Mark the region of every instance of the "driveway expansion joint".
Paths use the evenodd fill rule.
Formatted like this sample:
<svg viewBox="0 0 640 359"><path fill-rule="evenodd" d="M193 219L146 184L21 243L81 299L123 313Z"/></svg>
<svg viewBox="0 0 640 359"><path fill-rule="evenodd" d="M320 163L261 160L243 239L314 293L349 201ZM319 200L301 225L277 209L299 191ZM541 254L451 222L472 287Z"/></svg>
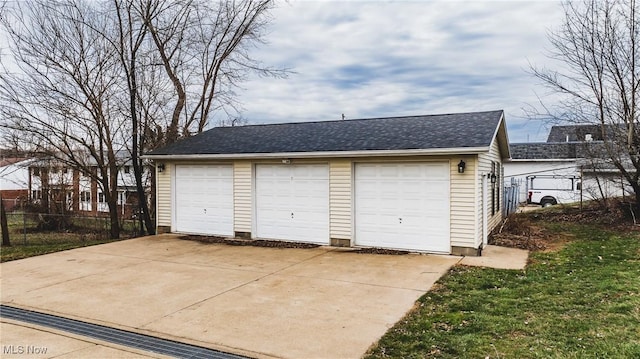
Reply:
<svg viewBox="0 0 640 359"><path fill-rule="evenodd" d="M48 284L40 287L36 287L26 291L28 292L32 292L43 289L56 286L62 284L71 282L79 280L106 273L113 269L114 268L108 269L101 272L90 273L88 274L75 277L65 280ZM140 265L148 264L153 261L150 260L145 260L140 263L134 263L120 266L116 269L123 269Z"/></svg>
<svg viewBox="0 0 640 359"><path fill-rule="evenodd" d="M208 348L180 342L95 324L34 311L9 306L1 304L0 309L0 317L47 327L124 346L178 358L247 359L249 357L224 352Z"/></svg>

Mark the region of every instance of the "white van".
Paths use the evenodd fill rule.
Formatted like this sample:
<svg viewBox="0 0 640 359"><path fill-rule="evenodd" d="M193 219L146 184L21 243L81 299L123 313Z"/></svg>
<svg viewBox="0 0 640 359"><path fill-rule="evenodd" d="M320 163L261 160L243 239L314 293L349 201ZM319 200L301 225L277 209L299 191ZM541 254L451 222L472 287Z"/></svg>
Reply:
<svg viewBox="0 0 640 359"><path fill-rule="evenodd" d="M544 207L557 204L572 203L580 201L581 191L581 181L580 177L573 176L551 175L533 175L527 177L527 188L528 192L527 203L534 204L539 204Z"/></svg>

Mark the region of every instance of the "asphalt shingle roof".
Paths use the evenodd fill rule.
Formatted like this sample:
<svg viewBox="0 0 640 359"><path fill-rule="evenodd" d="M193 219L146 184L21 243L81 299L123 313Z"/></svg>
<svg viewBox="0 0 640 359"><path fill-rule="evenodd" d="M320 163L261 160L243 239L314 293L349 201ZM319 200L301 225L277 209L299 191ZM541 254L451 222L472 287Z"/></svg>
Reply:
<svg viewBox="0 0 640 359"><path fill-rule="evenodd" d="M591 135L592 140L596 141L603 140L600 125L584 124L582 125L560 125L552 126L547 141L551 143L560 142L581 142L586 140L586 136L587 134Z"/></svg>
<svg viewBox="0 0 640 359"><path fill-rule="evenodd" d="M352 120L290 123L228 127L217 127L202 133L148 153L152 156L206 154L214 155L235 154L332 152L347 151L433 149L489 147L503 115L502 110L484 112L364 119Z"/></svg>
<svg viewBox="0 0 640 359"><path fill-rule="evenodd" d="M544 143L510 143L511 158L515 160L520 159L576 159L576 149L577 143L575 142L551 143L542 142Z"/></svg>
<svg viewBox="0 0 640 359"><path fill-rule="evenodd" d="M605 148L602 141L592 141L590 142L570 142L550 143L546 142L538 143L514 143L510 144L510 152L512 160L544 160L548 159L552 160L563 159L601 158L606 158Z"/></svg>

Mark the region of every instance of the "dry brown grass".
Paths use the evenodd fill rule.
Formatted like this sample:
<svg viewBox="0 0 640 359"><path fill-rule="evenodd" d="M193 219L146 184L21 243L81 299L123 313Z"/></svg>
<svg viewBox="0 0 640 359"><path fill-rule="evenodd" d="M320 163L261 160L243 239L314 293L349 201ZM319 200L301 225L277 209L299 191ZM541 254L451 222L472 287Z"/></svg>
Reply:
<svg viewBox="0 0 640 359"><path fill-rule="evenodd" d="M532 251L550 251L559 250L575 236L565 232L557 225L562 223L597 225L612 229L624 231L640 231L640 227L634 224L631 209L633 205L619 200L609 200L606 205L597 202L585 203L582 207L575 205L559 206L513 214L504 219L502 223L490 234L489 243L502 246L525 249Z"/></svg>

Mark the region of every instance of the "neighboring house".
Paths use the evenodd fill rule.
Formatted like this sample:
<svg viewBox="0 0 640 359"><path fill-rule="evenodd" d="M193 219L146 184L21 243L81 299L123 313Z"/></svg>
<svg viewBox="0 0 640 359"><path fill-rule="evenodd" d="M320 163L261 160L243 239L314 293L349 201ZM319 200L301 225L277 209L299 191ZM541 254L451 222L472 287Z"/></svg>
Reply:
<svg viewBox="0 0 640 359"><path fill-rule="evenodd" d="M549 143L559 143L580 142L603 141L602 131L600 125L586 124L580 125L560 125L552 126L546 142ZM607 129L613 129L608 124Z"/></svg>
<svg viewBox="0 0 640 359"><path fill-rule="evenodd" d="M619 171L615 169L603 155L598 155L604 152L602 138L599 127L594 125L572 125L568 126L552 126L547 142L537 143L510 143L511 159L504 164L505 172L504 180L505 186L509 186L512 181L519 184L519 201L524 203L528 200L532 188L536 188L535 181L544 182L544 189L553 190L573 185L572 190L573 194L569 195L563 200L557 198L558 203L576 202L582 200L617 197L629 195L629 189L620 175Z"/></svg>
<svg viewBox="0 0 640 359"><path fill-rule="evenodd" d="M109 210L106 200L99 183L88 174L67 167L54 160L43 159L32 163L29 167L29 192L31 201L35 203L45 203L49 206L56 206L57 211L96 215L106 215ZM120 167L117 175L118 211L123 218L131 218L137 210L137 195L132 165L126 163ZM93 166L90 170L97 172L97 167Z"/></svg>
<svg viewBox="0 0 640 359"><path fill-rule="evenodd" d="M580 168L576 154L576 149L577 143L510 143L511 159L504 163L505 177L504 175L505 186L509 186L513 180L519 185L519 202L526 202L528 199L528 193L531 188L531 179L536 177L547 178L552 177L558 179L558 187L564 185L563 178L580 177Z"/></svg>
<svg viewBox="0 0 640 359"><path fill-rule="evenodd" d="M0 161L0 193L6 210L10 211L24 203L28 200L29 194L29 172L28 167L32 160L24 158L2 158Z"/></svg>
<svg viewBox="0 0 640 359"><path fill-rule="evenodd" d="M376 247L417 251L471 255L479 255L487 240L487 234L501 221L502 183L502 160L510 157L503 111L473 113L227 127L219 127L152 152L143 157L154 160L157 170L157 231L241 237L316 243L326 245Z"/></svg>

